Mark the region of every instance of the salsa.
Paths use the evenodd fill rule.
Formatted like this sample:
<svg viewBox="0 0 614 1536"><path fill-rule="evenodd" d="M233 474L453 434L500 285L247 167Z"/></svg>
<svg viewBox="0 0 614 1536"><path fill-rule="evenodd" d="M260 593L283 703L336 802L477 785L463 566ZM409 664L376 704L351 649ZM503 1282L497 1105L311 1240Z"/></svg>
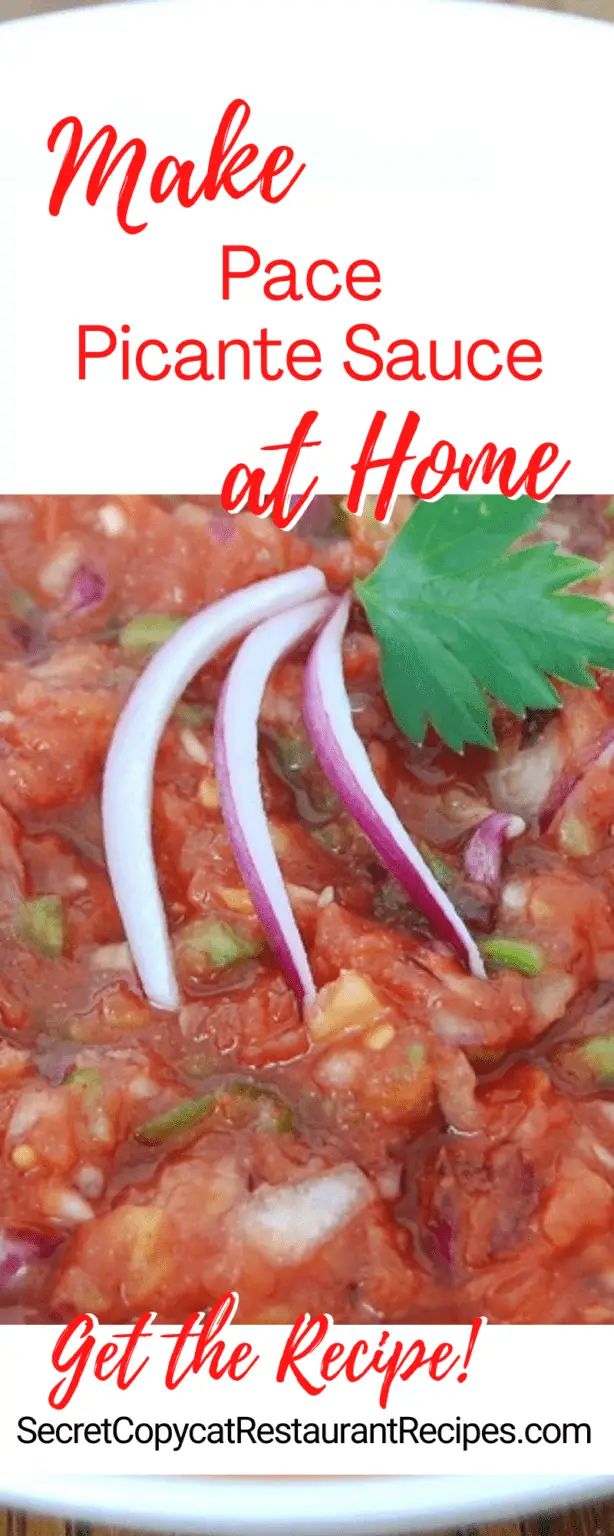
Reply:
<svg viewBox="0 0 614 1536"><path fill-rule="evenodd" d="M321 568L335 593L372 570L410 506L399 501L390 528L347 516L335 500L319 498L293 535L247 514L229 518L213 498L0 498L0 1316L4 1322L62 1320L84 1310L115 1322L154 1308L163 1321L204 1309L230 1288L239 1290L244 1321L288 1322L304 1309L330 1311L338 1322L437 1321L614 1322L614 751L614 678L602 672L595 691L561 685L562 709L531 711L523 721L498 706L494 715L497 749L450 750L432 732L418 748L394 724L381 687L378 644L358 603L353 608L342 655L354 720L378 781L486 956L488 978L475 977L431 931L338 799L314 757L301 710L306 644L275 666L260 716L260 773L274 846L318 991L303 1013L272 955L227 841L213 762L213 721L234 647L201 670L174 710L156 760L153 812L155 855L181 997L176 1013L151 1006L139 985L106 868L101 823L101 781L113 731L130 691L153 653L189 614L248 584L310 564ZM614 604L614 529L606 497L555 499L539 534L601 563L587 590ZM494 810L522 818L526 829L503 846L500 880L489 884L466 875L466 848L475 830Z"/></svg>

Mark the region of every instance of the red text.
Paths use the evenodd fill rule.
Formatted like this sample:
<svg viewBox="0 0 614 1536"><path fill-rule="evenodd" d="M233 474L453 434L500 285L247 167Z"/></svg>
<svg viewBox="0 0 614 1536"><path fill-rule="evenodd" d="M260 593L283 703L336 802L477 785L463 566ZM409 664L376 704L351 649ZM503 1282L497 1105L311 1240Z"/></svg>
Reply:
<svg viewBox="0 0 614 1536"><path fill-rule="evenodd" d="M278 145L262 156L257 143L243 138L250 116L250 107L244 99L236 98L225 109L214 137L204 175L197 172L194 161L167 154L155 165L144 188L142 183L148 158L147 143L140 137L130 138L118 147L119 138L116 128L109 124L101 127L83 147L84 130L81 120L75 116L64 117L53 126L48 141L48 148L53 154L62 138L66 143L62 162L51 193L48 210L52 216L59 216L67 193L86 163L89 173L85 188L86 201L91 207L96 204L107 184L117 171L115 215L121 228L127 234L139 234L147 227L148 219L132 215L132 202L139 184L153 204L160 204L174 195L181 207L191 208L202 199L212 202L222 192L233 200L240 199L255 190L267 203L276 204L285 198L304 170L305 164L295 165L294 149L287 145Z"/></svg>

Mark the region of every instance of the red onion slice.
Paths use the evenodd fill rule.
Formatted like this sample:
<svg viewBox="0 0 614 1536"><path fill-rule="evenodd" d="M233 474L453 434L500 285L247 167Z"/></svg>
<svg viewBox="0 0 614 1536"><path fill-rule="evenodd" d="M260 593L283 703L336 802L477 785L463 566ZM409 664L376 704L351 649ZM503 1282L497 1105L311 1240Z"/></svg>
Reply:
<svg viewBox="0 0 614 1536"><path fill-rule="evenodd" d="M106 580L102 573L84 564L79 566L73 574L70 582L66 602L72 613L89 611L99 606L103 601L106 595L107 585Z"/></svg>
<svg viewBox="0 0 614 1536"><path fill-rule="evenodd" d="M439 937L455 949L475 976L484 977L485 973L479 950L468 930L413 843L375 777L366 751L354 727L343 674L342 645L351 605L351 593L341 600L313 646L306 669L304 700L304 713L313 746L325 772L347 808L371 842L384 863L407 891L412 902L428 920Z"/></svg>
<svg viewBox="0 0 614 1536"><path fill-rule="evenodd" d="M582 767L575 773L564 769L552 786L540 813L539 826L541 833L547 832L555 818L583 778L588 769L599 765L605 766L610 760L614 752L614 727L610 728L602 733L589 749Z"/></svg>
<svg viewBox="0 0 614 1536"><path fill-rule="evenodd" d="M76 1044L58 1040L37 1055L37 1063L39 1074L54 1086L61 1085L74 1065L78 1049Z"/></svg>
<svg viewBox="0 0 614 1536"><path fill-rule="evenodd" d="M136 683L117 724L106 762L102 801L103 829L108 869L136 969L148 998L155 1006L176 1011L180 1001L166 919L157 880L153 850L151 820L154 765L160 739L167 722L180 697L199 669L221 650L260 621L326 591L325 577L311 566L253 584L222 599L190 618L155 654Z"/></svg>
<svg viewBox="0 0 614 1536"><path fill-rule="evenodd" d="M35 1230L1 1227L0 1232L0 1292L17 1279L35 1262L48 1257L55 1251L62 1239L60 1234L45 1233Z"/></svg>
<svg viewBox="0 0 614 1536"><path fill-rule="evenodd" d="M473 880L496 890L500 884L504 843L523 834L527 826L521 817L505 813L494 812L478 824L465 849L464 858L465 873Z"/></svg>
<svg viewBox="0 0 614 1536"><path fill-rule="evenodd" d="M226 679L216 714L214 742L215 767L225 824L239 869L279 965L301 1006L315 996L315 987L303 942L294 917L270 835L260 787L258 761L258 717L266 684L274 664L331 613L335 601L327 597L301 605L256 627L244 641Z"/></svg>

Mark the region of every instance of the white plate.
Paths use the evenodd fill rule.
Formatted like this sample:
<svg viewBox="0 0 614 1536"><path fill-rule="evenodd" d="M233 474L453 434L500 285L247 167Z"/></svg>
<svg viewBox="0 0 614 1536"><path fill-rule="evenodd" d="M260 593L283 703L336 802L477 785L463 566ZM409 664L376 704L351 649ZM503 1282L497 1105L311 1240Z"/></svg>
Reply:
<svg viewBox="0 0 614 1536"><path fill-rule="evenodd" d="M614 1494L614 1477L553 1479L545 1477L418 1477L408 1478L271 1479L117 1478L44 1478L26 1490L13 1483L4 1467L0 1473L0 1498L7 1503L48 1514L157 1529L197 1533L201 1536L265 1536L286 1531L294 1536L330 1536L347 1531L366 1536L385 1536L515 1517Z"/></svg>
<svg viewBox="0 0 614 1536"><path fill-rule="evenodd" d="M511 1517L614 1494L614 1478L482 1477L345 1478L333 1479L232 1479L80 1477L31 1479L28 1487L11 1477L11 1470L0 1455L0 1502L24 1509L103 1522L223 1536L259 1536L274 1532L312 1533L321 1536L347 1530L380 1536ZM470 52L482 50L485 31L488 35L488 53L506 61L512 77L514 59L521 79L523 55L539 46L547 60L573 57L581 33L584 68L577 87L590 89L590 72L586 68L587 50L597 55L603 40L603 23L489 5L476 0L431 0L431 4L408 0L408 27L420 30L422 48L435 59L445 45L446 23L455 35L462 15L462 45ZM81 46L85 27L92 61L98 56L98 39L105 38L105 54L114 35L121 53L125 4L113 5L12 23L29 29L31 50L43 47L52 57L54 49ZM140 13L148 58L174 57L178 26L185 26L189 6L201 0L155 0L155 23L152 27L152 5L142 1L130 11ZM451 125L457 155L464 125L458 121ZM438 110L443 114L445 102L438 101ZM510 134L515 131L511 113Z"/></svg>

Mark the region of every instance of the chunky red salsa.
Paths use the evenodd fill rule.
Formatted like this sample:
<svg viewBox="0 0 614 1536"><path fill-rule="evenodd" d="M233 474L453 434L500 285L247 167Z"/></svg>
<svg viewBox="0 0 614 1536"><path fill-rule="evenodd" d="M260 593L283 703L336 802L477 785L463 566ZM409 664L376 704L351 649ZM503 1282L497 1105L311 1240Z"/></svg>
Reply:
<svg viewBox="0 0 614 1536"><path fill-rule="evenodd" d="M250 516L229 519L210 498L0 498L0 1125L0 1303L2 1320L49 1321L91 1309L103 1320L127 1319L150 1307L174 1320L237 1287L245 1320L279 1322L324 1307L340 1322L467 1320L482 1312L495 1322L614 1322L614 759L603 748L614 725L614 679L602 674L596 692L564 687L561 711L534 713L521 722L500 708L494 716L499 750L450 751L432 736L418 749L395 727L381 689L377 645L357 604L345 641L344 666L355 722L380 784L465 921L491 958L488 980L473 977L431 933L334 794L311 752L300 705L306 647L276 667L261 714L260 769L274 845L319 990L304 1015L275 964L234 861L222 818L212 759L213 718L229 655L201 670L165 729L155 774L153 842L182 999L177 1014L151 1007L139 987L105 867L101 828L101 777L114 726L137 676L176 621L236 588L311 562L321 567L335 592L369 571L385 550L391 530L321 509L292 536ZM602 562L591 589L614 601L614 541L605 498L565 498L550 507L542 534ZM527 830L504 846L501 881L485 885L465 873L464 850L475 828L494 809L522 816Z"/></svg>

